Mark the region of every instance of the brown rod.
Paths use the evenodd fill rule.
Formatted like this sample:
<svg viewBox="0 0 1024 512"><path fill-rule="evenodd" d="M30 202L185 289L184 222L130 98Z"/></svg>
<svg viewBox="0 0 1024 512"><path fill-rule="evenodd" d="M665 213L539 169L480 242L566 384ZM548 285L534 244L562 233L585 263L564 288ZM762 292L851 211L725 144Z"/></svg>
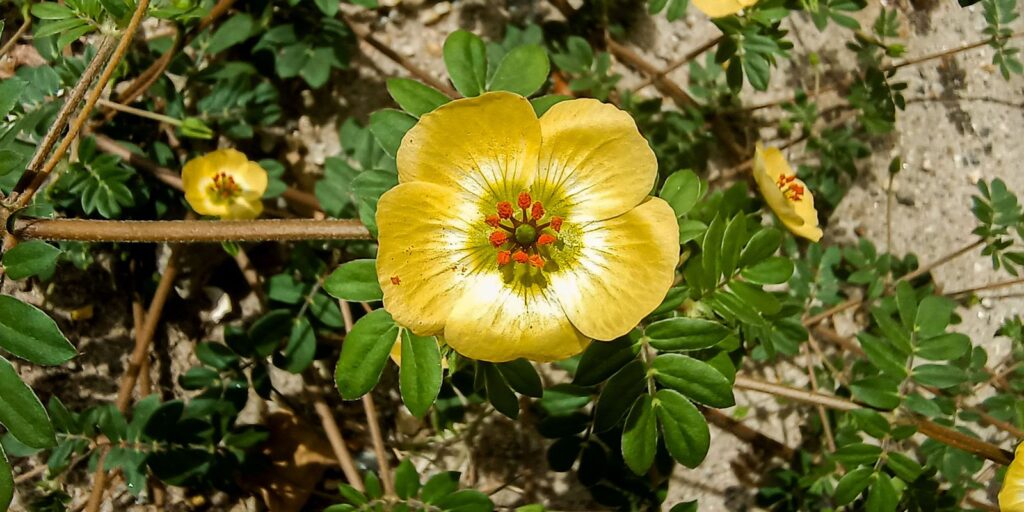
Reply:
<svg viewBox="0 0 1024 512"><path fill-rule="evenodd" d="M237 221L211 221L189 220L159 221L124 221L73 219L23 219L15 222L13 234L18 239L103 242L148 243L217 243L225 241L274 241L371 239L370 233L361 222L351 219L318 220L310 219L292 219Z"/></svg>

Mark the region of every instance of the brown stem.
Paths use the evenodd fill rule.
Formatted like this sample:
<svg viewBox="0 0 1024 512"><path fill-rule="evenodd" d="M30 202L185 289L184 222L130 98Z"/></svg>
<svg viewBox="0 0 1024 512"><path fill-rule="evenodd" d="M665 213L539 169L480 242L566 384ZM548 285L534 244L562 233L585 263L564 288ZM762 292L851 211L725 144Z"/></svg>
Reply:
<svg viewBox="0 0 1024 512"><path fill-rule="evenodd" d="M234 4L236 0L219 0L211 9L207 16L201 20L198 26L198 32L201 32L210 26L220 17L227 13Z"/></svg>
<svg viewBox="0 0 1024 512"><path fill-rule="evenodd" d="M682 57L672 62L663 69L654 75L650 76L633 89L635 91L642 89L654 83L654 81L663 77L682 66L687 64L697 57L719 44L726 36L721 35L692 50Z"/></svg>
<svg viewBox="0 0 1024 512"><path fill-rule="evenodd" d="M11 37L7 43L0 47L0 58L7 54L20 39L28 30L32 24L32 17L27 15L26 14L24 23L19 28Z"/></svg>
<svg viewBox="0 0 1024 512"><path fill-rule="evenodd" d="M105 460L109 450L105 448L101 453L97 461L94 477L88 500L84 509L87 512L98 512L108 483L108 474L104 466Z"/></svg>
<svg viewBox="0 0 1024 512"><path fill-rule="evenodd" d="M314 400L314 408L320 419L333 451L350 485L360 491L366 490L362 478L354 462L331 410L322 397L317 396Z"/></svg>
<svg viewBox="0 0 1024 512"><path fill-rule="evenodd" d="M362 397L362 402L367 419L372 442L380 472L380 476L386 495L391 496L395 495L395 490L382 433L376 408L371 395L368 393ZM350 304L346 301L338 301L342 314L346 333L350 332L354 324Z"/></svg>
<svg viewBox="0 0 1024 512"><path fill-rule="evenodd" d="M865 407L847 399L822 393L809 391L781 384L763 381L742 375L736 375L734 388L766 393L813 405L821 405L835 410L850 411L864 408Z"/></svg>
<svg viewBox="0 0 1024 512"><path fill-rule="evenodd" d="M149 243L217 243L225 241L290 241L313 240L371 240L370 232L358 220L342 219L287 219L236 221L177 220L167 221L121 221L78 219L23 219L15 222L14 236L19 239L104 242Z"/></svg>
<svg viewBox="0 0 1024 512"><path fill-rule="evenodd" d="M1020 284L1024 284L1024 278L1018 278L1009 280L987 284L946 293L943 294L948 297L957 297L974 294L978 292L1002 288Z"/></svg>
<svg viewBox="0 0 1024 512"><path fill-rule="evenodd" d="M830 453L836 451L836 446L828 416L824 406L819 404L816 407ZM814 367L810 352L808 348L809 344L803 346L803 351L805 359L806 371L813 392L817 393L819 390L816 376L814 372Z"/></svg>
<svg viewBox="0 0 1024 512"><path fill-rule="evenodd" d="M1012 454L990 443L985 442L952 429L924 419L915 419L909 422L915 425L920 433L949 446L970 452L1002 465L1009 465L1013 458Z"/></svg>
<svg viewBox="0 0 1024 512"><path fill-rule="evenodd" d="M34 181L38 174L38 170L49 154L53 146L68 123L70 118L86 93L93 80L100 71L101 67L109 58L115 49L114 39L106 36L99 44L95 55L83 72L78 81L68 94L55 119L43 137L28 164L25 172L15 186L10 199L15 200Z"/></svg>
<svg viewBox="0 0 1024 512"><path fill-rule="evenodd" d="M16 210L27 206L36 192L60 161L87 121L96 103L124 56L145 14L149 4L149 0L138 0L136 8L117 45L95 85L87 97L86 101L78 115L71 124L68 132L43 167L32 179L30 183L23 193L19 195L15 204Z"/></svg>
<svg viewBox="0 0 1024 512"><path fill-rule="evenodd" d="M655 66L645 60L636 52L630 48L608 37L605 42L612 54L619 60L651 79L652 83L659 91L673 99L675 103L681 107L697 107L696 101L677 84L663 75Z"/></svg>
<svg viewBox="0 0 1024 512"><path fill-rule="evenodd" d="M785 460L790 460L794 457L796 450L766 435L715 409L706 408L702 410L707 421L738 438L768 453L776 455Z"/></svg>

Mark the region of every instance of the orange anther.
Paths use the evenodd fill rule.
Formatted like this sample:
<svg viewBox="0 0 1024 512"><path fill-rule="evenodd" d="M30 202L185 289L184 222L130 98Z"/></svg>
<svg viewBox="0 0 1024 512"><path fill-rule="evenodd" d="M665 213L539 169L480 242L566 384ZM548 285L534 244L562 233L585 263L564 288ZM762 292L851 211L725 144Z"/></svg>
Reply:
<svg viewBox="0 0 1024 512"><path fill-rule="evenodd" d="M504 244L508 241L508 233L504 231L493 231L489 237L489 241L494 247L498 247Z"/></svg>
<svg viewBox="0 0 1024 512"><path fill-rule="evenodd" d="M529 208L532 202L532 199L529 193L524 191L519 194L518 199L518 204L520 208L524 209Z"/></svg>
<svg viewBox="0 0 1024 512"><path fill-rule="evenodd" d="M776 184L781 188L795 180L797 178L793 175L780 175Z"/></svg>
<svg viewBox="0 0 1024 512"><path fill-rule="evenodd" d="M554 243L557 239L555 236L547 233L543 233L538 237L537 242L538 245L549 245Z"/></svg>
<svg viewBox="0 0 1024 512"><path fill-rule="evenodd" d="M550 225L551 229L559 233L562 226L563 220L561 217L555 217L551 218Z"/></svg>
<svg viewBox="0 0 1024 512"><path fill-rule="evenodd" d="M517 250L516 252L512 254L512 258L515 262L520 263L525 263L528 261L529 257L525 252L521 250Z"/></svg>
<svg viewBox="0 0 1024 512"><path fill-rule="evenodd" d="M503 219L507 219L511 217L513 213L513 208L512 204L506 201L501 202L497 203L497 211L499 216Z"/></svg>
<svg viewBox="0 0 1024 512"><path fill-rule="evenodd" d="M543 268L545 261L540 255L534 254L528 258L530 265L531 265L537 268Z"/></svg>
<svg viewBox="0 0 1024 512"><path fill-rule="evenodd" d="M485 222L489 225L494 228L498 228L500 223L500 219L498 215L493 215L493 214L486 217Z"/></svg>
<svg viewBox="0 0 1024 512"><path fill-rule="evenodd" d="M541 219L545 214L545 210L541 202L538 201L533 203L531 211L531 219L537 220Z"/></svg>
<svg viewBox="0 0 1024 512"><path fill-rule="evenodd" d="M497 261L500 267L509 264L511 260L511 255L509 251L499 251L497 254Z"/></svg>
<svg viewBox="0 0 1024 512"><path fill-rule="evenodd" d="M395 276L390 277L390 280L393 285L399 285L401 282L400 278L397 275Z"/></svg>

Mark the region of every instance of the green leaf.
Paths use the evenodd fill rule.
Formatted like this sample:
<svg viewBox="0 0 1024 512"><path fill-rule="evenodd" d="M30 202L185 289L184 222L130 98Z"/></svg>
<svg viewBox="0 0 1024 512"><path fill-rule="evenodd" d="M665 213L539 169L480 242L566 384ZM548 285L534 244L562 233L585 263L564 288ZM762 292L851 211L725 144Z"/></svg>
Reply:
<svg viewBox="0 0 1024 512"><path fill-rule="evenodd" d="M442 510L449 512L490 512L495 507L488 496L479 491L467 489L463 489L438 499L435 504Z"/></svg>
<svg viewBox="0 0 1024 512"><path fill-rule="evenodd" d="M207 52L211 54L218 53L247 39L254 34L255 24L253 19L249 14L241 13L233 16L223 23L216 31L210 39L207 48Z"/></svg>
<svg viewBox="0 0 1024 512"><path fill-rule="evenodd" d="M443 93L418 81L404 78L392 78L387 81L387 88L390 94L403 110L414 116L419 117L450 101L448 97Z"/></svg>
<svg viewBox="0 0 1024 512"><path fill-rule="evenodd" d="M738 214L731 219L727 225L723 235L722 248L718 264L721 274L728 278L732 277L736 269L736 266L740 258L740 253L743 243L746 239L746 219L744 215Z"/></svg>
<svg viewBox="0 0 1024 512"><path fill-rule="evenodd" d="M379 308L359 319L345 338L337 366L335 378L341 396L347 400L357 399L369 392L377 383L392 348L398 337L399 329L388 312Z"/></svg>
<svg viewBox="0 0 1024 512"><path fill-rule="evenodd" d="M782 232L774 228L763 228L752 236L742 251L739 265L742 267L747 267L758 264L773 255L778 249L782 240Z"/></svg>
<svg viewBox="0 0 1024 512"><path fill-rule="evenodd" d="M381 109L371 114L369 128L383 149L392 157L395 158L403 137L416 123L416 118L404 112L393 109Z"/></svg>
<svg viewBox="0 0 1024 512"><path fill-rule="evenodd" d="M891 512L895 511L899 502L899 496L889 476L883 472L877 472L875 481L870 488L867 500L865 504L865 509L874 512Z"/></svg>
<svg viewBox="0 0 1024 512"><path fill-rule="evenodd" d="M794 265L792 260L786 257L774 256L763 260L756 264L746 268L741 272L741 276L748 281L754 283L763 285L776 284L781 284L787 282L794 272Z"/></svg>
<svg viewBox="0 0 1024 512"><path fill-rule="evenodd" d="M44 312L11 296L0 295L0 347L18 357L39 365L60 365L76 355L76 349L59 330L55 322Z"/></svg>
<svg viewBox="0 0 1024 512"><path fill-rule="evenodd" d="M842 506L853 502L870 483L873 470L871 467L860 467L848 473L841 479L837 485L833 495L836 504Z"/></svg>
<svg viewBox="0 0 1024 512"><path fill-rule="evenodd" d="M63 48L77 40L81 37L96 30L96 28L92 25L83 25L66 30L60 33L56 44L58 48Z"/></svg>
<svg viewBox="0 0 1024 512"><path fill-rule="evenodd" d="M327 17L334 17L339 9L340 5L339 0L313 0L322 13Z"/></svg>
<svg viewBox="0 0 1024 512"><path fill-rule="evenodd" d="M23 241L2 255L2 264L8 277L17 280L37 275L42 276L47 276L51 274L62 251L58 248L44 242L36 240Z"/></svg>
<svg viewBox="0 0 1024 512"><path fill-rule="evenodd" d="M404 499L414 498L420 489L420 477L415 467L410 459L403 459L399 464L395 472L395 491L399 498Z"/></svg>
<svg viewBox="0 0 1024 512"><path fill-rule="evenodd" d="M291 336L294 314L291 310L284 309L275 309L267 313L255 321L248 331L248 335L251 347L259 356L266 357L270 355L282 344L283 340Z"/></svg>
<svg viewBox="0 0 1024 512"><path fill-rule="evenodd" d="M698 220L687 219L679 221L679 229L680 243L683 244L701 237L705 232L709 226Z"/></svg>
<svg viewBox="0 0 1024 512"><path fill-rule="evenodd" d="M531 104L534 108L535 114L539 117L548 111L551 107L560 102L571 99L571 96L552 94L536 97L530 100Z"/></svg>
<svg viewBox="0 0 1024 512"><path fill-rule="evenodd" d="M834 457L847 466L872 465L876 463L882 454L882 449L878 446L865 443L851 443L841 447L835 452Z"/></svg>
<svg viewBox="0 0 1024 512"><path fill-rule="evenodd" d="M645 329L644 334L650 339L649 344L659 350L669 351L682 350L694 350L706 348L716 345L731 333L730 329L715 321L697 318L677 317L652 323Z"/></svg>
<svg viewBox="0 0 1024 512"><path fill-rule="evenodd" d="M704 417L696 407L687 399L676 391L668 389L662 389L656 393L656 411L663 434L666 447L673 458L680 463L691 468L696 468L706 457L710 444L710 434L708 425Z"/></svg>
<svg viewBox="0 0 1024 512"><path fill-rule="evenodd" d="M450 34L446 39L443 46L443 58L451 80L458 92L467 97L479 96L484 90L487 68L486 47L483 41L476 35L464 30L459 30Z"/></svg>
<svg viewBox="0 0 1024 512"><path fill-rule="evenodd" d="M918 305L915 293L912 286L905 281L901 281L896 285L895 294L897 307L902 324L906 330L912 330L916 322L916 316Z"/></svg>
<svg viewBox="0 0 1024 512"><path fill-rule="evenodd" d="M75 16L74 12L66 6L53 2L43 2L32 5L31 10L31 14L39 19L48 20L57 20L71 18Z"/></svg>
<svg viewBox="0 0 1024 512"><path fill-rule="evenodd" d="M481 363L480 369L484 372L484 378L488 400L499 412L508 417L514 419L518 418L519 412L519 404L517 398L505 381L500 372L493 364L485 363Z"/></svg>
<svg viewBox="0 0 1024 512"><path fill-rule="evenodd" d="M291 373L297 374L303 372L314 360L317 345L315 333L307 318L303 316L294 320L288 342L283 352L284 362L281 368Z"/></svg>
<svg viewBox="0 0 1024 512"><path fill-rule="evenodd" d="M926 364L915 367L913 371L914 380L923 385L932 386L942 389L953 387L966 381L968 377L964 370L954 366L938 364Z"/></svg>
<svg viewBox="0 0 1024 512"><path fill-rule="evenodd" d="M523 45L515 48L506 54L499 64L488 85L488 91L509 91L527 97L538 91L547 79L550 69L547 52L540 45Z"/></svg>
<svg viewBox="0 0 1024 512"><path fill-rule="evenodd" d="M532 397L539 398L543 395L543 384L538 374L532 364L526 359L521 358L508 362L495 364L500 372L512 389L521 394Z"/></svg>
<svg viewBox="0 0 1024 512"><path fill-rule="evenodd" d="M401 394L406 406L415 417L422 418L433 404L436 399L441 387L443 370L440 352L436 339L432 336L428 337L418 336L407 330L402 330L401 352L400 384Z"/></svg>
<svg viewBox="0 0 1024 512"><path fill-rule="evenodd" d="M6 511L13 499L14 489L14 481L12 471L3 448L0 444L0 511Z"/></svg>
<svg viewBox="0 0 1024 512"><path fill-rule="evenodd" d="M675 172L666 179L658 195L671 206L677 217L681 217L687 214L696 205L706 189L704 182L692 171L687 169Z"/></svg>
<svg viewBox="0 0 1024 512"><path fill-rule="evenodd" d="M899 353L887 342L865 332L862 332L857 335L858 340L866 355L869 361L882 371L895 377L902 379L907 376L907 356Z"/></svg>
<svg viewBox="0 0 1024 512"><path fill-rule="evenodd" d="M348 301L359 302L367 302L383 300L383 293L378 281L375 259L360 259L341 264L324 282L323 286L326 292L336 298Z"/></svg>
<svg viewBox="0 0 1024 512"><path fill-rule="evenodd" d="M955 305L951 300L941 297L931 295L924 298L920 303L917 310L916 319L916 326L920 338L927 338L936 336L944 332L949 323L951 315Z"/></svg>
<svg viewBox="0 0 1024 512"><path fill-rule="evenodd" d="M56 443L55 433L49 419L45 409L34 393L20 378L13 366L7 359L0 357L0 423L16 438L24 444L33 448L43 449L53 447Z"/></svg>
<svg viewBox="0 0 1024 512"><path fill-rule="evenodd" d="M594 416L594 432L603 432L615 427L627 412L633 401L647 388L646 367L642 361L635 359L611 377L604 386L597 401Z"/></svg>
<svg viewBox="0 0 1024 512"><path fill-rule="evenodd" d="M429 504L435 504L440 499L458 490L458 485L460 477L460 473L455 471L447 471L431 476L423 486L421 494L422 500Z"/></svg>
<svg viewBox="0 0 1024 512"><path fill-rule="evenodd" d="M635 359L641 346L627 335L610 342L592 342L584 352L580 359L573 382L575 384L583 386L592 386L604 381L614 374L629 362Z"/></svg>
<svg viewBox="0 0 1024 512"><path fill-rule="evenodd" d="M22 94L26 89L28 83L15 75L0 82L0 119L6 118L10 112L18 102ZM36 4L37 6L42 4Z"/></svg>
<svg viewBox="0 0 1024 512"><path fill-rule="evenodd" d="M656 357L652 366L655 371L655 377L659 383L680 393L693 400L706 405L720 408L734 406L735 402L730 381L715 368L702 361L679 354L663 354Z"/></svg>
<svg viewBox="0 0 1024 512"><path fill-rule="evenodd" d="M900 405L900 398L898 390L899 380L886 377L870 377L855 382L851 384L851 389L855 398L873 407L889 410L894 409Z"/></svg>
<svg viewBox="0 0 1024 512"><path fill-rule="evenodd" d="M916 355L926 360L943 361L948 361L960 358L971 349L971 341L969 337L961 333L945 333L934 337L925 339L920 341L917 347Z"/></svg>
<svg viewBox="0 0 1024 512"><path fill-rule="evenodd" d="M647 394L643 394L633 405L628 415L622 436L621 449L624 462L635 473L639 475L646 473L654 461L657 448L657 426L653 398Z"/></svg>
<svg viewBox="0 0 1024 512"><path fill-rule="evenodd" d="M761 287L742 281L734 280L729 282L728 288L745 303L755 308L762 313L769 315L777 314L781 309L781 304L775 296L768 292L763 291Z"/></svg>
<svg viewBox="0 0 1024 512"><path fill-rule="evenodd" d="M896 452L888 452L886 464L899 478L908 483L913 482L923 473L923 467L917 462L902 453Z"/></svg>

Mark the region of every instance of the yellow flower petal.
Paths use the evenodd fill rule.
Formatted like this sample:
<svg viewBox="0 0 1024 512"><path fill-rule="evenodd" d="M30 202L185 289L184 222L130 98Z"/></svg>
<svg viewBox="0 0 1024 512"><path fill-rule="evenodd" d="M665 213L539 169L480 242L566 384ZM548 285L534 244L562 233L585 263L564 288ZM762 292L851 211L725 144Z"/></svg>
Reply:
<svg viewBox="0 0 1024 512"><path fill-rule="evenodd" d="M397 163L400 182L423 181L443 185L481 199L492 206L495 202L511 198L528 187L536 172L537 158L540 142L540 125L529 101L521 96L504 92L494 92L475 97L452 101L421 117L418 123L405 135L397 154Z"/></svg>
<svg viewBox="0 0 1024 512"><path fill-rule="evenodd" d="M482 221L484 215L474 201L463 201L456 190L427 182L401 183L383 194L378 202L376 218L379 231L377 265L379 282L384 293L384 305L398 323L420 335L433 335L441 332L455 302L461 296L465 280L482 266L495 267L492 251L486 240L486 226Z"/></svg>
<svg viewBox="0 0 1024 512"><path fill-rule="evenodd" d="M999 508L1001 512L1024 512L1024 442L1016 450L1014 459L1005 474L1001 490L998 495Z"/></svg>
<svg viewBox="0 0 1024 512"><path fill-rule="evenodd" d="M765 201L786 227L794 234L817 242L822 237L822 231L818 226L818 219L812 194L804 182L798 179L778 148L764 148L759 142L756 148L752 174ZM781 177L791 178L793 184L803 188L803 193L798 200L788 199L778 185Z"/></svg>
<svg viewBox="0 0 1024 512"><path fill-rule="evenodd" d="M612 105L591 99L577 99L558 103L549 109L540 120L542 138L538 174L531 190L552 214L565 216L575 222L582 222L606 219L622 214L640 203L651 191L657 178L657 160L647 141L639 132L633 119L625 112Z"/></svg>
<svg viewBox="0 0 1024 512"><path fill-rule="evenodd" d="M476 275L467 286L464 294L455 305L445 328L446 342L456 351L467 358L495 362L510 361L521 357L536 361L553 361L562 359L581 353L589 342L571 323L549 287L515 278L508 281L498 272L487 272Z"/></svg>
<svg viewBox="0 0 1024 512"><path fill-rule="evenodd" d="M712 18L716 18L728 16L736 14L744 8L755 4L757 0L693 0L693 4L706 15Z"/></svg>
<svg viewBox="0 0 1024 512"><path fill-rule="evenodd" d="M676 217L668 203L658 197L650 199L621 216L587 225L578 241L579 251L576 261L551 274L552 287L570 320L585 335L598 340L611 340L627 333L660 304L674 281L679 257L679 237Z"/></svg>
<svg viewBox="0 0 1024 512"><path fill-rule="evenodd" d="M219 217L223 219L252 219L258 217L263 210L262 197L268 185L267 172L256 163L249 161L243 153L232 149L221 149L188 161L182 171L182 179L186 200L195 211L201 214ZM238 188L237 195L229 198L218 197L214 190L216 188L215 177L219 174L229 177Z"/></svg>

